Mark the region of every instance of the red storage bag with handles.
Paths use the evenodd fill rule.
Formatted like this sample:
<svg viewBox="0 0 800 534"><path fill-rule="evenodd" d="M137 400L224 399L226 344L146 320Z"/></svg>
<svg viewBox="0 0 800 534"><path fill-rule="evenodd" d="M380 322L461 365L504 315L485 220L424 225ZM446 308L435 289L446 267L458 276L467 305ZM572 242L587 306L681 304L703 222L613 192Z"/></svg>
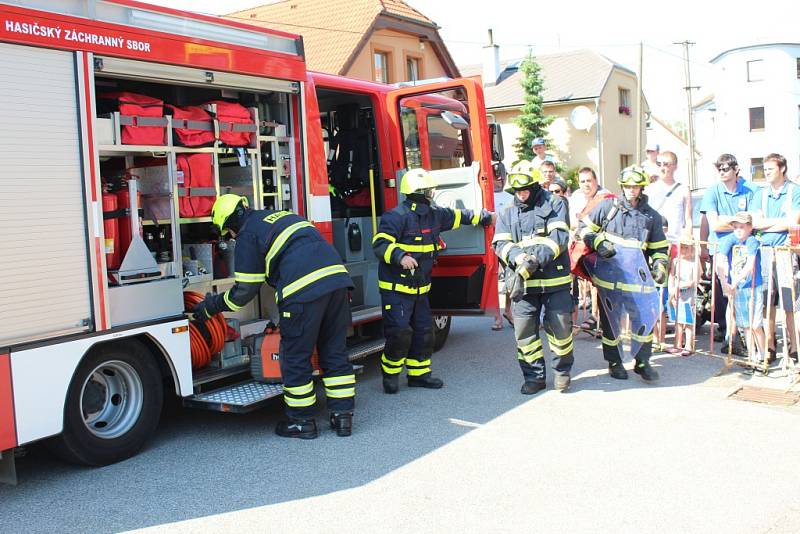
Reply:
<svg viewBox="0 0 800 534"><path fill-rule="evenodd" d="M205 106L216 105L216 117L219 123L219 140L229 146L250 146L254 135L257 129L248 109L240 104L222 101L211 101L205 104Z"/></svg>
<svg viewBox="0 0 800 534"><path fill-rule="evenodd" d="M199 106L192 106L180 107L167 104L166 106L171 113L172 117L173 131L178 144L188 147L208 146L213 144L215 140L214 128L211 115L204 109Z"/></svg>
<svg viewBox="0 0 800 534"><path fill-rule="evenodd" d="M163 117L163 101L149 96L128 92L101 93L99 99L104 101L105 109L120 111L121 139L122 144L133 145L164 145L167 120Z"/></svg>
<svg viewBox="0 0 800 534"><path fill-rule="evenodd" d="M216 191L214 187L212 154L208 153L198 154L180 154L176 156L177 166L179 174L178 178L179 210L180 217L190 218L207 216L211 214L213 204L216 198Z"/></svg>

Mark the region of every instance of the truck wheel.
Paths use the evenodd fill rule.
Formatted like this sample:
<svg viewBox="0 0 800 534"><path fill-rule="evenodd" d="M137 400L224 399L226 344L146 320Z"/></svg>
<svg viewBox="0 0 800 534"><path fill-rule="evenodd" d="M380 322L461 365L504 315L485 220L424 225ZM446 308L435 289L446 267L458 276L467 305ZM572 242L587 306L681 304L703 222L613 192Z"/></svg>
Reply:
<svg viewBox="0 0 800 534"><path fill-rule="evenodd" d="M438 315L433 317L434 351L440 350L444 345L448 337L452 321L451 316Z"/></svg>
<svg viewBox="0 0 800 534"><path fill-rule="evenodd" d="M65 404L63 433L56 439L53 450L64 459L76 463L94 466L108 465L134 456L153 433L158 423L163 401L163 391L160 371L150 352L139 342L132 340L93 349L81 363L75 373L69 387Z"/></svg>

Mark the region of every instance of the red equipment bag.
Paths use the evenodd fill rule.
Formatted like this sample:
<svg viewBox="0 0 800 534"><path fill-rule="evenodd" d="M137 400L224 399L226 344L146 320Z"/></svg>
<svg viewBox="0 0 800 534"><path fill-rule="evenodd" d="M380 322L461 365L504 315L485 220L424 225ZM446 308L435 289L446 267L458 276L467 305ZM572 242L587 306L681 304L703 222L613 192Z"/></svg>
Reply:
<svg viewBox="0 0 800 534"><path fill-rule="evenodd" d="M191 147L206 146L213 145L215 138L212 116L206 110L199 106L192 106L180 107L167 104L166 107L171 111L173 130L176 142L182 146Z"/></svg>
<svg viewBox="0 0 800 534"><path fill-rule="evenodd" d="M592 280L586 271L581 260L585 256L593 252L590 248L586 247L585 243L577 237L570 242L569 247L570 269L572 274L586 280ZM613 193L608 192L604 194L597 194L587 205L578 216L579 220L589 213L603 200L616 197Z"/></svg>
<svg viewBox="0 0 800 534"><path fill-rule="evenodd" d="M106 101L105 105L106 109L115 109L120 112L121 138L122 144L133 145L164 145L167 120L163 117L163 102L156 98L129 92L102 93L99 98Z"/></svg>
<svg viewBox="0 0 800 534"><path fill-rule="evenodd" d="M176 158L178 171L183 174L178 176L179 212L180 217L190 218L210 216L216 196L216 191L214 186L212 153L200 153L198 154L178 154Z"/></svg>
<svg viewBox="0 0 800 534"><path fill-rule="evenodd" d="M240 104L222 101L211 101L204 104L207 106L216 105L216 117L219 123L219 140L229 146L250 146L252 143L253 136L257 129L248 109Z"/></svg>

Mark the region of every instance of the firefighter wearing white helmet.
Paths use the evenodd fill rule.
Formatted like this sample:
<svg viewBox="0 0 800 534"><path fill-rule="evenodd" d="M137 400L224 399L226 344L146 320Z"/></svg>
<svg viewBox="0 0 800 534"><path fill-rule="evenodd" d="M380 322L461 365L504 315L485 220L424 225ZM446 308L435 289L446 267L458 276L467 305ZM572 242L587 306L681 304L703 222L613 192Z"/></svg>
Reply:
<svg viewBox="0 0 800 534"><path fill-rule="evenodd" d="M384 335L387 341L381 358L384 392L390 394L398 393L400 372L407 368L408 386L438 389L443 386L443 381L431 375L431 357L433 350L433 319L428 298L431 287L431 273L440 245L439 233L466 225L491 226L495 215L485 210L478 212L466 209L452 209L436 206L432 201L437 183L434 176L424 169L414 169L407 172L401 180L400 191L406 197L397 207L383 214L376 234L373 239L373 249L379 260L378 281L382 303Z"/></svg>
<svg viewBox="0 0 800 534"><path fill-rule="evenodd" d="M493 244L495 252L506 269L506 279L513 305L513 318L517 350L517 357L524 379L521 394L534 394L546 388L543 344L540 335L540 318L544 309L544 327L550 350L553 354L554 385L557 390L566 390L570 383L570 373L573 363L572 308L570 264L567 249L569 234L568 206L566 200L543 189L540 184L542 175L529 161L523 160L512 167L508 177L506 190L514 194L514 203L499 213Z"/></svg>
<svg viewBox="0 0 800 534"><path fill-rule="evenodd" d="M618 183L623 191L623 197L604 200L579 222L578 235L589 248L595 251L602 258L608 259L615 256L618 247L641 248L649 264L654 284L662 285L666 282L668 267L667 242L663 230L661 217L648 203L647 197L643 192L644 187L649 184L649 177L643 168L633 165L622 170ZM628 374L623 365L618 347L620 340L613 332L605 310L602 305L599 310L602 333L602 345L604 357L608 363L610 376L616 379L628 379ZM658 374L649 364L652 351L652 329L647 333L632 332L642 344L636 356L634 371L648 382L658 380ZM615 284L618 280L594 280L595 285L604 284L625 291L625 284ZM638 287L631 290L642 291Z"/></svg>
<svg viewBox="0 0 800 534"><path fill-rule="evenodd" d="M264 281L274 288L280 318L281 352L280 365L282 374L286 419L278 424L275 432L282 437L310 439L318 436L314 413L316 396L312 373L311 355L316 344L318 350L331 426L340 437L351 435L355 390L355 378L352 365L348 360L346 345L347 330L350 326L349 291L354 286L337 252L310 222L288 211L251 210L245 197L227 193L216 200L212 209L212 222L223 235L230 233L236 240L234 257L235 284L222 294L210 294L194 308L194 320L204 322L216 313L239 310L257 296Z"/></svg>

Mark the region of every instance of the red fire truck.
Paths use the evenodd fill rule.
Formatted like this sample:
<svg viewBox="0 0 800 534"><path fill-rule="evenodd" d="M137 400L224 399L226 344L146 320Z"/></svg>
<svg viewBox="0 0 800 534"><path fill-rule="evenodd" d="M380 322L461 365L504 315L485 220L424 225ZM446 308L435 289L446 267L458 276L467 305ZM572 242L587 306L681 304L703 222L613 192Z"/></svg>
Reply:
<svg viewBox="0 0 800 534"><path fill-rule="evenodd" d="M492 162L502 160L498 130L487 125L481 88L470 80L452 80L398 87L306 72L300 36L127 0L0 2L0 45L5 67L0 74L0 162L0 217L10 241L0 259L3 275L0 306L0 479L14 479L13 450L48 437L54 450L68 460L101 466L135 455L156 428L164 395L173 391L189 406L231 412L251 411L281 393L279 377L268 375L275 339L269 320L277 317L273 292L266 284L257 300L204 332L199 332L184 311L204 292L224 290L232 284L235 241L220 240L211 229L210 206L217 195L231 192L249 197L251 207L294 211L314 222L339 251L355 283L349 344L352 361L382 350L377 262L370 245L380 215L397 204L399 179L411 166L431 169L440 181L437 204L473 209L492 208ZM491 230L469 227L450 232L435 269L431 300L436 312L437 345L444 343L452 315L479 314L496 304L496 271L490 249Z"/></svg>

